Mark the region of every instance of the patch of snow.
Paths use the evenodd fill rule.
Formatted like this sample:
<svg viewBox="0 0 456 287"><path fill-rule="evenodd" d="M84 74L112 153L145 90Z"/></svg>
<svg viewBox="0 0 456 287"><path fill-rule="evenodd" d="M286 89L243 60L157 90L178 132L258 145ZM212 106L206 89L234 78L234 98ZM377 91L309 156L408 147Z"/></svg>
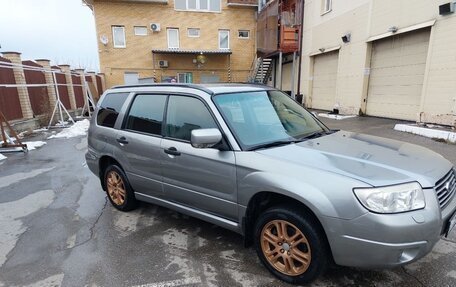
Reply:
<svg viewBox="0 0 456 287"><path fill-rule="evenodd" d="M396 124L393 130L410 133L430 138L433 138L445 140L454 143L456 143L456 132L426 128L413 125L401 124Z"/></svg>
<svg viewBox="0 0 456 287"><path fill-rule="evenodd" d="M29 142L24 142L24 144L26 144L29 151L34 150L43 146L46 145L46 142L42 141L33 141Z"/></svg>
<svg viewBox="0 0 456 287"><path fill-rule="evenodd" d="M39 128L41 129L37 129L33 130L33 133L36 133L48 131L48 129L46 128Z"/></svg>
<svg viewBox="0 0 456 287"><path fill-rule="evenodd" d="M341 120L349 118L354 118L358 116L354 115L345 115L335 114L323 113L319 113L318 115L319 117L323 117L332 119L337 120Z"/></svg>
<svg viewBox="0 0 456 287"><path fill-rule="evenodd" d="M0 161L6 159L6 157L1 154L0 155Z"/></svg>
<svg viewBox="0 0 456 287"><path fill-rule="evenodd" d="M86 120L79 121L67 128L66 128L57 134L48 137L48 139L57 138L66 138L66 139L74 137L81 136L86 134L90 124L89 120L85 119Z"/></svg>
<svg viewBox="0 0 456 287"><path fill-rule="evenodd" d="M61 122L63 121L58 121L60 122L57 122L55 126L57 127L62 126L66 126L70 123L66 121Z"/></svg>

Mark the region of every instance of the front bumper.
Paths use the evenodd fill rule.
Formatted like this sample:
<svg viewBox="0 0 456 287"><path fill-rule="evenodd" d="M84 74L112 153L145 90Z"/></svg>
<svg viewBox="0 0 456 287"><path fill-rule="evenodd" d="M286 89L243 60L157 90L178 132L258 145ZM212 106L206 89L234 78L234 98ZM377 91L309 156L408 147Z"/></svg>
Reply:
<svg viewBox="0 0 456 287"><path fill-rule="evenodd" d="M415 261L429 253L440 238L444 226L456 209L456 196L442 211L439 206L434 189L424 189L426 207L420 210L396 214L381 214L367 213L357 218L350 220L326 217L321 220L328 237L335 263L339 265L366 268L383 268L399 266Z"/></svg>

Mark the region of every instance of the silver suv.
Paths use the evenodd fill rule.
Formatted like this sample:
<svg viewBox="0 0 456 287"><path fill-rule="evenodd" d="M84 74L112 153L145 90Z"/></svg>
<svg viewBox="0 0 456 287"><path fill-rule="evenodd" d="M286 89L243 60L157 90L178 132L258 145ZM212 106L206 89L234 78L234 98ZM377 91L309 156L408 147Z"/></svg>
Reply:
<svg viewBox="0 0 456 287"><path fill-rule="evenodd" d="M309 112L282 92L265 86L236 84L214 85L166 85L120 86L106 91L99 103L89 129L87 163L92 172L97 175L112 204L119 210L127 211L136 207L139 200L167 207L221 226L244 235L246 244L253 244L262 262L270 272L286 282L299 284L314 280L331 263L347 266L370 268L399 266L416 260L430 252L440 237L446 235L455 224L456 194L456 172L451 163L438 154L420 146L358 133L330 130Z"/></svg>

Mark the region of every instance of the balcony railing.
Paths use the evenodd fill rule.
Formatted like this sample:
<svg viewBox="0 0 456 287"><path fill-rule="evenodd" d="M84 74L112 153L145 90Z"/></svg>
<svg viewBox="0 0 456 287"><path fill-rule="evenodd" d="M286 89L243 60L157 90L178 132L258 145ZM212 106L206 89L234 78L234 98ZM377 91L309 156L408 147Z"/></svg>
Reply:
<svg viewBox="0 0 456 287"><path fill-rule="evenodd" d="M303 0L273 0L268 2L262 9L258 17L257 26L257 48L260 55L266 56L274 54L278 52L289 53L298 51L299 49L300 34L302 29L301 25L302 19L302 10Z"/></svg>
<svg viewBox="0 0 456 287"><path fill-rule="evenodd" d="M258 0L227 0L228 4L229 5L233 6L237 5L242 6L257 6L258 4Z"/></svg>

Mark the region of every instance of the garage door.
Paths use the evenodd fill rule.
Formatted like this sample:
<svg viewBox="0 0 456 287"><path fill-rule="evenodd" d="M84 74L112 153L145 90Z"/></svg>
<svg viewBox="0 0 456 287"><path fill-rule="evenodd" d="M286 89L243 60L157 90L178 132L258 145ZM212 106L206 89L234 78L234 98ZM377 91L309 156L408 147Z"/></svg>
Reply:
<svg viewBox="0 0 456 287"><path fill-rule="evenodd" d="M330 52L320 55L315 56L314 59L313 85L312 88L312 108L316 109L329 110L333 110L335 104L336 88L336 84L338 65L338 51Z"/></svg>
<svg viewBox="0 0 456 287"><path fill-rule="evenodd" d="M430 29L424 29L391 37L373 42L372 50L371 69L369 81L369 87L366 111L368 115L409 120L415 120L419 111L427 54L429 43Z"/></svg>

